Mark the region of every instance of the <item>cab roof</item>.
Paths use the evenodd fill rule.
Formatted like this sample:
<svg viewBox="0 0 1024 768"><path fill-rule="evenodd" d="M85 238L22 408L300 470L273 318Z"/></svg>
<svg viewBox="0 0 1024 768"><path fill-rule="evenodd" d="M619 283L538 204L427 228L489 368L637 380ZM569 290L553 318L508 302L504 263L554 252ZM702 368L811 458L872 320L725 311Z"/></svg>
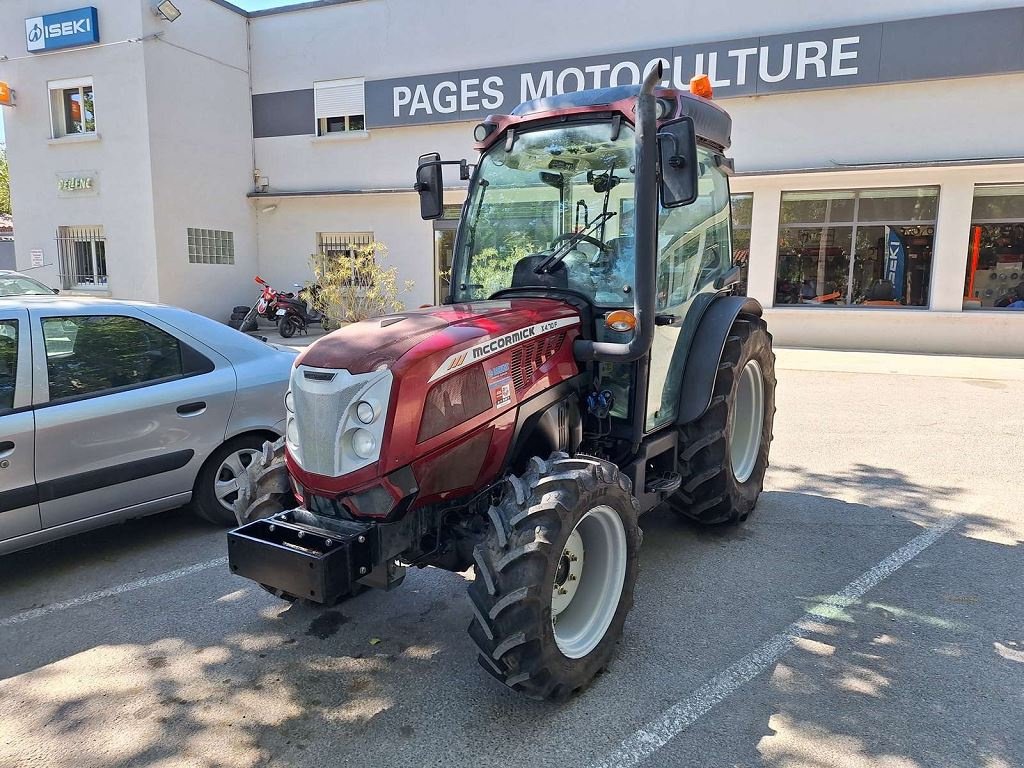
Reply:
<svg viewBox="0 0 1024 768"><path fill-rule="evenodd" d="M676 103L676 109L669 117L689 116L693 121L698 139L724 150L728 149L731 144L731 117L724 109L712 101L686 91L664 88L657 88L654 95L659 99L667 99ZM566 93L523 102L510 112L511 116L522 117L543 113L569 113L580 109L614 105L620 102L637 99L640 89L639 85L622 86Z"/></svg>

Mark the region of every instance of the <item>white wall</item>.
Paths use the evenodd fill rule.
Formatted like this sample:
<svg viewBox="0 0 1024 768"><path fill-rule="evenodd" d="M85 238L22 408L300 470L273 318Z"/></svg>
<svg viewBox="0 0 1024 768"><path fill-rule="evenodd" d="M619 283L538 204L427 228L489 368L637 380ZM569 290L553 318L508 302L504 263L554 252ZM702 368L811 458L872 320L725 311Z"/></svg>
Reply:
<svg viewBox="0 0 1024 768"><path fill-rule="evenodd" d="M308 258L317 251L317 232L373 232L376 238L388 246L391 263L399 267L401 281L414 280L414 290L403 299L408 308L434 303L433 231L431 223L420 220L416 194L344 195L308 198L281 198L262 200L258 203L258 222L261 275L276 287L287 288L296 282L301 283L312 276ZM264 210L272 204L278 207L271 211Z"/></svg>
<svg viewBox="0 0 1024 768"><path fill-rule="evenodd" d="M251 304L256 289L251 279L258 270L255 211L245 195L252 189L252 139L248 77L247 27L244 17L206 0L175 0L183 15L171 25L149 16L146 23L147 33L159 32L163 37L145 42L148 115L160 300L224 320L235 304ZM236 250L234 265L190 264L188 258L187 231L189 227L232 231Z"/></svg>
<svg viewBox="0 0 1024 768"><path fill-rule="evenodd" d="M59 285L55 235L57 225L104 225L110 291L118 296L152 300L157 298L154 232L150 191L152 186L148 152L148 116L145 106L145 73L142 43L111 44L141 36L143 4L137 0L94 0L99 12L102 48L69 49L46 55L27 54L23 18L69 8L59 0L4 0L0 13L0 53L11 60L0 63L0 77L17 91L17 106L5 110L5 128L11 175L13 209L17 221L16 250L19 269L29 268L31 249L43 249L47 266L30 273L52 285ZM98 141L50 140L48 80L92 76L94 83ZM82 170L99 170L100 195L58 199L56 173Z"/></svg>

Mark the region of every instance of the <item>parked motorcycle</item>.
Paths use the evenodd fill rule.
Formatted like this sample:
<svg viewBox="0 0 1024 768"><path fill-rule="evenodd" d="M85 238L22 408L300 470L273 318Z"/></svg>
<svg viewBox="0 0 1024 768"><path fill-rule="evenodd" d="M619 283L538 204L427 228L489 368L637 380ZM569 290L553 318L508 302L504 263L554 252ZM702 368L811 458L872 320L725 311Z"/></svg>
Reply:
<svg viewBox="0 0 1024 768"><path fill-rule="evenodd" d="M278 319L277 315L278 303L283 299L293 299L295 294L288 292L279 292L257 274L254 279L257 284L261 286L261 293L256 302L250 307L238 306L234 307L229 325L243 332L258 330L258 317L277 323Z"/></svg>
<svg viewBox="0 0 1024 768"><path fill-rule="evenodd" d="M297 291L294 295L290 294L278 298L276 313L279 334L284 338L289 338L298 332L306 332L310 324L320 323L326 333L331 330L329 318L320 309L320 285L312 284L304 287L298 284L294 284Z"/></svg>

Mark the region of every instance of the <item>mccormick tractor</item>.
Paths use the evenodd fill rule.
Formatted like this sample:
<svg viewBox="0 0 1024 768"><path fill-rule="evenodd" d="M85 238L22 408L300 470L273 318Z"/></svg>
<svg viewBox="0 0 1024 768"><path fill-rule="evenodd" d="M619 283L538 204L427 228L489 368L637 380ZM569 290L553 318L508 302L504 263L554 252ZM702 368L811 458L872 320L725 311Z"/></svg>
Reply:
<svg viewBox="0 0 1024 768"><path fill-rule="evenodd" d="M772 342L757 301L734 294L729 193L731 118L710 99L706 79L695 78L689 93L661 87L658 67L640 85L570 93L525 102L507 115L489 117L475 128L477 164L421 156L415 185L425 220L442 215L442 165L458 165L469 185L456 241L449 295L442 306L401 312L352 324L317 340L297 358L286 399L287 434L251 466L236 509L240 527L229 534L229 568L282 598L331 605L368 586L389 589L400 584L409 566L476 571L468 590L473 617L469 630L483 668L500 682L532 698L562 700L585 688L608 664L633 601L641 536L637 517L661 504L703 524L739 524L752 512L761 491L772 438L775 382Z"/></svg>

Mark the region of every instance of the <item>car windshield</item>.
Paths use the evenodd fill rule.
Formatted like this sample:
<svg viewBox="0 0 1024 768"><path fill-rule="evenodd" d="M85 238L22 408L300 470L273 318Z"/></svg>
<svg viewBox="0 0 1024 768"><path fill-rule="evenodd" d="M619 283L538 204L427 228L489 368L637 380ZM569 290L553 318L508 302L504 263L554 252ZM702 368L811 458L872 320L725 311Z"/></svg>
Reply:
<svg viewBox="0 0 1024 768"><path fill-rule="evenodd" d="M482 158L474 190L467 204L460 241L461 254L453 278L453 297L458 301L485 299L497 291L511 286L515 263L528 256L544 252L565 261L569 288L586 295L597 304L607 306L633 305L632 286L634 271L633 216L634 176L634 135L631 127L623 124L617 131L610 121L586 124L566 124L518 134L510 151L501 140Z"/></svg>
<svg viewBox="0 0 1024 768"><path fill-rule="evenodd" d="M52 295L53 291L43 284L31 278L20 275L0 275L0 296L5 297L27 295Z"/></svg>

